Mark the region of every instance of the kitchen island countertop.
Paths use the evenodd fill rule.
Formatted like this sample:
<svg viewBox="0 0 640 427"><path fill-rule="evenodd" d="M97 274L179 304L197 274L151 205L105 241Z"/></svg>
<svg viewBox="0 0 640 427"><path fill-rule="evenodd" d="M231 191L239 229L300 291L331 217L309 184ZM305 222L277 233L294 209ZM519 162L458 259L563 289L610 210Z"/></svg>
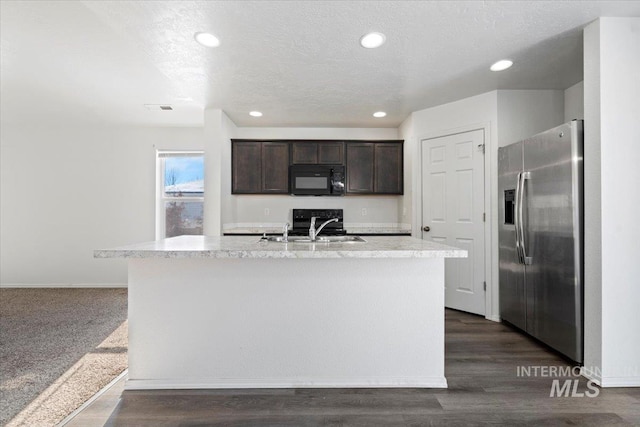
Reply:
<svg viewBox="0 0 640 427"><path fill-rule="evenodd" d="M366 242L350 243L331 242L303 243L291 242L287 243L262 241L256 236L179 236L160 240L107 249L96 250L94 254L95 258L130 258L134 259L147 258L450 258L467 257L467 251L429 241L403 236L365 236Z"/></svg>
<svg viewBox="0 0 640 427"><path fill-rule="evenodd" d="M128 265L129 372L125 389L289 388L316 387L396 387L447 388L444 365L444 293L445 259L466 257L466 251L432 242L404 236L367 236L364 243L300 243L264 242L257 236L181 236L94 252L95 258L126 258Z"/></svg>

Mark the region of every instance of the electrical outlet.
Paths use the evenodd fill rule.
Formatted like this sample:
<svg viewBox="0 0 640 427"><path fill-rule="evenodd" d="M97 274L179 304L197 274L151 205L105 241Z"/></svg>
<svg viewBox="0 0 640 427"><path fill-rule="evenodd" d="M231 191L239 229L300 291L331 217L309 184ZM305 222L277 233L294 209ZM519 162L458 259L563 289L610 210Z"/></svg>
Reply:
<svg viewBox="0 0 640 427"><path fill-rule="evenodd" d="M269 216L270 214L270 209L268 208L264 208L264 214L265 216Z"/></svg>
<svg viewBox="0 0 640 427"><path fill-rule="evenodd" d="M367 214L367 208L362 208L361 213L362 216L366 216Z"/></svg>

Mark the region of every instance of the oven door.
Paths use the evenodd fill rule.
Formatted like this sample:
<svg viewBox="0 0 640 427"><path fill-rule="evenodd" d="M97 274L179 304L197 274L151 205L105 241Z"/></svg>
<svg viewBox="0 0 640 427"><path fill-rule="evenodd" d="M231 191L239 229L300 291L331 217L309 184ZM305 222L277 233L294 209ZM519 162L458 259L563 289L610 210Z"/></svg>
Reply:
<svg viewBox="0 0 640 427"><path fill-rule="evenodd" d="M291 194L296 195L331 195L332 189L332 175L331 168L325 166L313 165L292 165L290 168L290 184Z"/></svg>

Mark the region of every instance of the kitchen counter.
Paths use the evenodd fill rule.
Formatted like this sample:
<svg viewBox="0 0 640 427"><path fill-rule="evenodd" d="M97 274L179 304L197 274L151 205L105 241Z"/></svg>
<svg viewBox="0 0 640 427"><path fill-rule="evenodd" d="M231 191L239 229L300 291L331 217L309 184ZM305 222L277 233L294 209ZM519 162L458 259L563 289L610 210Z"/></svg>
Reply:
<svg viewBox="0 0 640 427"><path fill-rule="evenodd" d="M410 227L401 227L387 226L383 227L369 226L345 226L346 233L349 235L388 235L409 236L411 235L411 231ZM263 227L256 226L254 227L240 227L228 228L223 230L223 235L253 235L260 236L264 234L271 235L282 235L282 227L267 226Z"/></svg>
<svg viewBox="0 0 640 427"><path fill-rule="evenodd" d="M389 235L396 235L411 236L411 229L406 227L371 227L359 226L353 227L347 227L347 234L354 235L382 235L380 236Z"/></svg>
<svg viewBox="0 0 640 427"><path fill-rule="evenodd" d="M444 369L444 265L446 257L465 257L466 251L408 237L366 237L367 243L295 243L259 242L258 236L181 236L163 240L95 251L95 258L126 258L129 265L128 300L129 344L129 371L125 389L285 388L314 387L447 387Z"/></svg>
<svg viewBox="0 0 640 427"><path fill-rule="evenodd" d="M427 258L466 257L466 251L432 242L409 237L395 236L384 237L376 236L368 236L365 243L322 243L286 243L260 241L258 236L180 236L162 240L130 245L111 249L96 250L94 254L95 258Z"/></svg>

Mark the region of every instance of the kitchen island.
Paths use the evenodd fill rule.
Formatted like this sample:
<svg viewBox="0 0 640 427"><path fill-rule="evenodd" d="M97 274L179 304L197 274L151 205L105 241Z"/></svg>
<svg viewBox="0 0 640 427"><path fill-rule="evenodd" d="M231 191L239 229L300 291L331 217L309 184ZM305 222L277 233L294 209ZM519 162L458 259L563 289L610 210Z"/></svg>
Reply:
<svg viewBox="0 0 640 427"><path fill-rule="evenodd" d="M256 236L182 236L153 242L95 251L95 258L127 258L129 265L129 373L126 389L334 387L447 387L444 371L444 259L448 257L466 257L466 251L410 237L367 237L365 243L289 243L260 241Z"/></svg>

